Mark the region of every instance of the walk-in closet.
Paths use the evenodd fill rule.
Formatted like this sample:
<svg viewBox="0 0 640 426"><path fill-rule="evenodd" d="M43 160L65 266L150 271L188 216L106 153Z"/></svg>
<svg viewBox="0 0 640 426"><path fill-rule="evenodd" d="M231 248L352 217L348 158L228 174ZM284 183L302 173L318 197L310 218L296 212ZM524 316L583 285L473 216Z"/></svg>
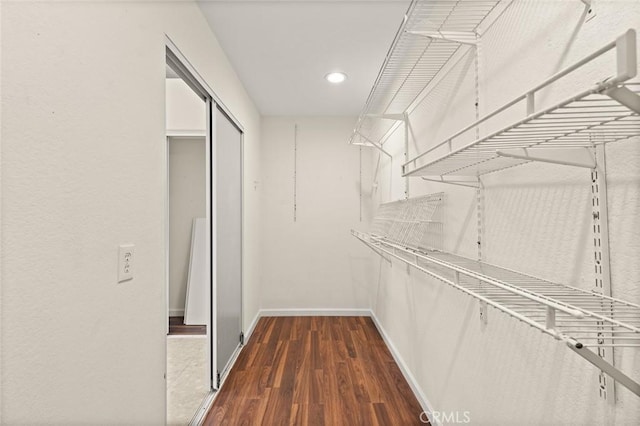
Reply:
<svg viewBox="0 0 640 426"><path fill-rule="evenodd" d="M20 1L0 0L0 425L381 425L580 425L637 426L640 421L640 2L631 0L192 0Z"/></svg>

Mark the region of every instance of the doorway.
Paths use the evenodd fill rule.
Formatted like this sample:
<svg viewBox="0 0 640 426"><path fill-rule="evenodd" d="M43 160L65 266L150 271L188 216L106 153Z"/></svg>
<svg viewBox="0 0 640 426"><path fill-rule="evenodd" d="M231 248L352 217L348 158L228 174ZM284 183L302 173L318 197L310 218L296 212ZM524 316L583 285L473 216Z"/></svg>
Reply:
<svg viewBox="0 0 640 426"><path fill-rule="evenodd" d="M166 43L167 70L185 86L191 96L196 95L190 107L178 107L178 115L189 123L197 123L192 118L200 116L204 105L204 123L182 125L182 129L168 129L167 138L166 200L165 211L166 234L167 320L172 309L179 312L180 300L176 305L172 297L170 282L172 261L175 239L182 238L182 250L177 258L182 260L182 273L178 275L185 279L185 231L189 218L194 217L189 240L189 261L186 290L173 291L173 295L184 295L184 326L205 326L204 349L206 367L199 370L189 381L192 385L204 378L207 393L204 398L195 394L190 397L190 404L200 404L188 423L184 418L174 424L196 424L202 419L233 363L243 343L242 303L242 290L243 152L243 130L239 122L223 104L168 37ZM201 200L192 200L194 208L184 213L188 202L182 201L173 214L182 214L181 237L174 236L171 227L171 215L172 183L180 194L178 198L190 195L197 198L204 188L204 217L199 217L203 212ZM176 186L171 172L172 168L184 182ZM188 318L195 308L197 313L195 323ZM198 162L197 166L189 167L189 160ZM171 158L172 152L185 158ZM204 185L201 184L204 169Z"/></svg>
<svg viewBox="0 0 640 426"><path fill-rule="evenodd" d="M165 86L166 94L166 215L167 219L166 286L167 307L166 376L166 423L172 425L186 425L190 423L211 391L210 368L209 332L211 273L211 235L208 229L211 217L210 176L211 172L209 152L206 134L207 104L180 76L174 69L167 65Z"/></svg>

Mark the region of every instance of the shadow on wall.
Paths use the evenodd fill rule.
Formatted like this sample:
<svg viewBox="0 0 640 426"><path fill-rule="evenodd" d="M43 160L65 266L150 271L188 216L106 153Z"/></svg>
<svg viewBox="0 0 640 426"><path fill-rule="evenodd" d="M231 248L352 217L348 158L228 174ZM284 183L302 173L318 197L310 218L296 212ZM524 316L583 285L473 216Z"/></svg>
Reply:
<svg viewBox="0 0 640 426"><path fill-rule="evenodd" d="M476 230L472 230L470 226L472 223L477 224L477 222L472 222L472 218L473 218L477 211L476 207L477 203L475 193L470 196L468 206L466 209L467 212L461 225L453 231L457 232L457 236L455 239L455 243L452 252L455 253L459 253L465 240L465 236L471 233L477 233L477 225Z"/></svg>
<svg viewBox="0 0 640 426"><path fill-rule="evenodd" d="M409 129L410 153L420 153L423 147L418 145L418 141L430 141L433 145L449 135L447 129L443 129L448 117L455 116L459 117L460 101L474 103L475 93L459 93L463 90L469 90L473 87L465 87L464 83L466 79L474 77L475 73L473 67L475 60L475 51L472 47L468 50L456 65L428 92L428 96L416 107L420 120L420 126L416 127L409 119ZM475 117L469 116L469 124ZM468 123L459 122L460 127ZM403 131L402 125L396 132Z"/></svg>
<svg viewBox="0 0 640 426"><path fill-rule="evenodd" d="M584 286L591 268L591 254L593 250L591 242L591 183L589 170L567 170L557 166L535 165L537 175L554 177L556 181L543 182L539 180L517 178L515 174L503 173L500 180L493 179L485 184L484 201L484 231L483 252L488 262L515 269L523 270L532 275L573 285ZM518 169L524 170L529 166L522 166Z"/></svg>
<svg viewBox="0 0 640 426"><path fill-rule="evenodd" d="M550 36L557 33L559 28L563 28L565 32L569 34L564 44L562 52L558 57L554 66L549 71L548 75L562 68L572 47L575 42L587 16L588 8L578 1L565 3L544 1L545 2L531 2L526 5L513 5L507 9L500 21L505 23L501 31L505 39L495 38L492 45L482 46L487 50L501 49L504 44L512 43L512 34L518 34L519 43L524 46L535 46L547 44ZM522 65L522 61L525 57L519 57L520 61L509 60L509 57L505 56L502 61L491 64L493 70L502 70L506 74L511 74L513 68ZM538 79L540 74L530 73L530 79ZM492 75L492 79L500 80L500 75ZM521 22L527 22L527 25L522 25Z"/></svg>
<svg viewBox="0 0 640 426"><path fill-rule="evenodd" d="M359 256L349 255L349 267L351 275L351 300L362 300L361 295L366 295L365 299L370 305L371 301L371 294L374 280L373 275L374 267L373 256Z"/></svg>

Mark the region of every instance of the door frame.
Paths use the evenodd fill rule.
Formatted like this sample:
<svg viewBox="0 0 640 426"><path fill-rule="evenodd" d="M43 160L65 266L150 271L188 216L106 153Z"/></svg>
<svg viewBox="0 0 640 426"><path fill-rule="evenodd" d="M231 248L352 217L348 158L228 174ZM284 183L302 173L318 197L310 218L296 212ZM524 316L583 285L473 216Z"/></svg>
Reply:
<svg viewBox="0 0 640 426"><path fill-rule="evenodd" d="M209 297L210 303L210 313L207 326L207 343L209 359L207 375L210 382L210 390L217 390L215 374L217 370L215 337L216 331L213 325L216 312L216 230L215 223L216 201L216 177L213 168L216 159L215 152L215 133L216 129L215 114L216 109L221 110L241 133L241 210L242 214L241 237L241 257L240 261L241 269L241 330L244 331L244 320L242 312L244 311L243 277L244 261L244 128L241 123L231 112L206 82L169 36L165 34L165 61L180 77L189 86L201 97L206 104L207 113L205 143L206 147L207 175L207 210L209 243L210 275ZM166 189L164 218L165 222L165 249L168 263L168 245L169 241L168 226L168 175L165 174L165 185ZM165 315L168 315L168 292L164 293ZM168 172L168 145L165 140L165 151L167 155L164 172ZM212 401L212 392L199 411L206 405ZM168 285L169 277L165 266L165 285Z"/></svg>

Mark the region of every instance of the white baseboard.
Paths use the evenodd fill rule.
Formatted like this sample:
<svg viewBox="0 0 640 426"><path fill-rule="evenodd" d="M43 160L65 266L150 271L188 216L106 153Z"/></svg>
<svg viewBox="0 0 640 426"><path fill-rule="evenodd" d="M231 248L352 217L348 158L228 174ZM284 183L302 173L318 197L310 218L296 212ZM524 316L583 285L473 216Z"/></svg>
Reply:
<svg viewBox="0 0 640 426"><path fill-rule="evenodd" d="M437 426L441 426L440 422L435 420L432 415L433 411L433 407L426 397L423 393L417 381L411 372L393 343L373 311L369 311L369 315L372 319L375 325L387 346L405 378L423 410L429 418L431 425Z"/></svg>
<svg viewBox="0 0 640 426"><path fill-rule="evenodd" d="M244 332L244 344L245 346L248 342L261 316L261 311L259 310L256 314L254 318L249 326Z"/></svg>
<svg viewBox="0 0 640 426"><path fill-rule="evenodd" d="M283 316L370 316L372 312L368 309L328 309L319 308L315 309L266 309L260 310L259 315L264 317Z"/></svg>
<svg viewBox="0 0 640 426"><path fill-rule="evenodd" d="M169 309L169 316L173 317L174 316L180 316L184 317L184 309Z"/></svg>

